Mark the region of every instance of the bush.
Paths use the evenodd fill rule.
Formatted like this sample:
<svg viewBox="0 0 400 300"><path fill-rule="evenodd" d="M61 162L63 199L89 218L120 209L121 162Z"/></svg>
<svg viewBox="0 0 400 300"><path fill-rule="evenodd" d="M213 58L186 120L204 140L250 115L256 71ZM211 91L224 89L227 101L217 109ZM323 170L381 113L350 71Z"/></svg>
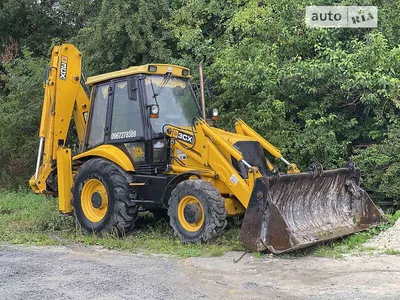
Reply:
<svg viewBox="0 0 400 300"><path fill-rule="evenodd" d="M4 65L5 71L3 78L7 88L7 93L0 96L0 160L2 165L0 169L0 187L17 189L20 185L25 186L34 172L35 168L38 144L38 132L40 123L42 99L43 99L43 80L44 76L43 72L46 66L47 60L40 58L33 57L31 52L24 50L21 58L17 58L11 63Z"/></svg>
<svg viewBox="0 0 400 300"><path fill-rule="evenodd" d="M392 125L386 135L386 137L382 143L373 145L364 150L360 150L358 154L354 158L360 168L367 171L363 173L364 177L363 185L369 190L377 192L390 197L400 197L400 186L399 182L400 174L400 125Z"/></svg>

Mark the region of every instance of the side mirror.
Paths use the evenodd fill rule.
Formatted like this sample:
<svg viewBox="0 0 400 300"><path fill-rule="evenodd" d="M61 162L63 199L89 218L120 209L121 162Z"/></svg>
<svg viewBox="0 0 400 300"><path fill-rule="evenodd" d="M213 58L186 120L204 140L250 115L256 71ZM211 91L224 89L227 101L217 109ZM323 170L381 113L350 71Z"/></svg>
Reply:
<svg viewBox="0 0 400 300"><path fill-rule="evenodd" d="M136 77L132 77L128 79L128 97L130 100L137 101L138 97L137 98L138 82L138 78Z"/></svg>
<svg viewBox="0 0 400 300"><path fill-rule="evenodd" d="M159 105L157 104L152 104L154 105L149 105L150 109L150 118L159 118Z"/></svg>

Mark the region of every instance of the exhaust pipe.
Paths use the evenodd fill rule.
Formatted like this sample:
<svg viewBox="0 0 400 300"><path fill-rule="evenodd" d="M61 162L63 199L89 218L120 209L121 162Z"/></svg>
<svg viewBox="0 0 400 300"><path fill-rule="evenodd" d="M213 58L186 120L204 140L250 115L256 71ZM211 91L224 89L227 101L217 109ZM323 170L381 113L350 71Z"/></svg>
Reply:
<svg viewBox="0 0 400 300"><path fill-rule="evenodd" d="M205 102L204 89L204 85L203 68L204 58L203 58L200 63L199 66L200 84L201 105L202 111L202 116L203 120L206 120L206 111Z"/></svg>

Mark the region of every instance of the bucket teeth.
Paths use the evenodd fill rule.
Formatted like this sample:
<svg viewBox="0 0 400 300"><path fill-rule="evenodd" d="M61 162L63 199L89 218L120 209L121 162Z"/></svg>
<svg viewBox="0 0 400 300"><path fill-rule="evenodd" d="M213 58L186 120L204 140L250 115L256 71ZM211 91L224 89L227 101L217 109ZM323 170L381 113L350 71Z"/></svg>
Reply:
<svg viewBox="0 0 400 300"><path fill-rule="evenodd" d="M356 232L365 230L380 223L383 219L382 214L376 207L365 191L358 186L359 178L359 170L355 168L346 168L324 171L318 167L317 171L305 173L282 175L277 180L272 178L257 178L244 219L240 236L243 243L252 250L259 251L267 249L275 254L310 246L317 243L333 239Z"/></svg>

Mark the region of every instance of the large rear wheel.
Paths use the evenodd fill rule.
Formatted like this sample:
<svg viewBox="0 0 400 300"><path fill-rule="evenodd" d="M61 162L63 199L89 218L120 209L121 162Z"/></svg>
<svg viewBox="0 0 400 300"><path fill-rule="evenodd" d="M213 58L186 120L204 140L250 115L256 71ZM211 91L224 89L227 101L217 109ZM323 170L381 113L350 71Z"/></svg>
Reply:
<svg viewBox="0 0 400 300"><path fill-rule="evenodd" d="M129 184L124 173L125 171L110 161L99 158L89 160L83 165L74 179L74 185L72 189L74 213L77 222L84 231L89 233L93 232L100 233L107 232L119 235L124 235L133 229L137 217L138 205L130 200L128 188Z"/></svg>
<svg viewBox="0 0 400 300"><path fill-rule="evenodd" d="M222 233L226 225L226 217L227 213L224 204L224 200L218 189L208 182L203 180L187 180L178 184L172 192L169 202L168 214L170 218L170 224L179 238L184 243L202 243L211 241L219 237Z"/></svg>

